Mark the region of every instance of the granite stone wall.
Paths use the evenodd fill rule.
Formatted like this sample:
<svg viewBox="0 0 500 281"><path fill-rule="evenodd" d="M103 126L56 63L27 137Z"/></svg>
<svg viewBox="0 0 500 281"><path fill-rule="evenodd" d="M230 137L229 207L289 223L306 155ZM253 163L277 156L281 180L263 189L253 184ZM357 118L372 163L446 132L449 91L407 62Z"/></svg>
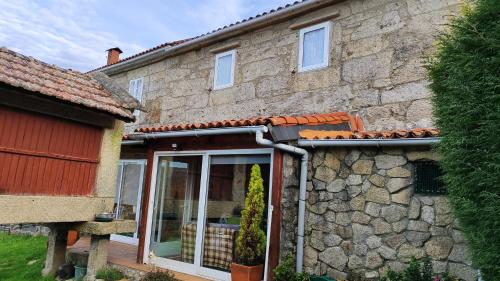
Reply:
<svg viewBox="0 0 500 281"><path fill-rule="evenodd" d="M467 281L476 280L476 272L471 266L467 253L467 247L445 196L426 196L414 194L413 181L413 161L425 159L438 160L436 154L428 150L376 149L350 149L331 148L313 151L308 172L306 211L304 262L305 271L317 274L327 274L335 278L347 278L349 274L356 273L369 280L375 279L384 274L388 268L402 270L413 255L418 259L427 256L432 258L435 272L449 272ZM290 156L285 158L282 209L281 257L295 251L297 218L298 178L298 161Z"/></svg>
<svg viewBox="0 0 500 281"><path fill-rule="evenodd" d="M435 36L459 9L461 0L348 0L307 14L186 53L175 56L153 64L112 76L126 89L131 79L144 77L143 103L149 112L140 114L136 123L127 125L128 131L140 125L177 124L262 116L285 115L347 111L360 114L367 129L394 129L432 126L428 84L422 64L426 55L432 52ZM329 66L315 71L297 72L299 30L289 28L294 23L323 16L337 11L340 15L331 20ZM236 50L235 82L233 87L213 91L214 62L215 54L211 50L232 43L238 43Z"/></svg>

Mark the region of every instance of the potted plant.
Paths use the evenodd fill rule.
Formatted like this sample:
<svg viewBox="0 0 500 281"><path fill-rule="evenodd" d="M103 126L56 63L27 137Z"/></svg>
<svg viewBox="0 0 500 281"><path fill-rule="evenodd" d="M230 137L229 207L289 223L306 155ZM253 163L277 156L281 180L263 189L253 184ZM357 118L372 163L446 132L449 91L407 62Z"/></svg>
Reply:
<svg viewBox="0 0 500 281"><path fill-rule="evenodd" d="M242 217L240 223L240 229L236 241L236 256L231 265L231 277L233 281L260 281L263 274L263 267L266 245L266 239L264 231L260 228L265 208L263 180L261 174L260 166L255 163L252 167L248 193L245 199L245 205L242 213Z"/></svg>

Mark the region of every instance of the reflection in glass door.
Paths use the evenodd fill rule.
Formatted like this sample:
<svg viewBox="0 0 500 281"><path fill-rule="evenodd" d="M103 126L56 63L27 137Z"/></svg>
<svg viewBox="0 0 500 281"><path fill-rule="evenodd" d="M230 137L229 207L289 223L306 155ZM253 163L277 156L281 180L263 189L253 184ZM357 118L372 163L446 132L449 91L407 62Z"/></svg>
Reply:
<svg viewBox="0 0 500 281"><path fill-rule="evenodd" d="M221 271L230 272L230 266L235 256L236 240L242 215L241 213L245 204L245 197L248 192L251 170L252 166L255 164L259 165L264 182L264 197L267 211L267 202L269 189L270 161L270 156L265 154L263 155L216 155L210 157L210 162L207 198L204 229L204 238L202 264L205 267L215 269ZM266 232L267 226L267 212L263 215L261 228Z"/></svg>
<svg viewBox="0 0 500 281"><path fill-rule="evenodd" d="M159 158L157 166L157 175L152 227L150 242L150 249L155 256L192 264L194 261L195 252L198 206L202 160L202 156L164 156Z"/></svg>
<svg viewBox="0 0 500 281"><path fill-rule="evenodd" d="M143 178L146 164L146 160L121 160L119 163L116 188L116 192L114 210L116 219L129 220L135 220L138 226L139 224L143 184L144 182ZM111 239L117 241L132 244L137 244L138 240L137 227L134 233L124 233L117 235L112 235Z"/></svg>

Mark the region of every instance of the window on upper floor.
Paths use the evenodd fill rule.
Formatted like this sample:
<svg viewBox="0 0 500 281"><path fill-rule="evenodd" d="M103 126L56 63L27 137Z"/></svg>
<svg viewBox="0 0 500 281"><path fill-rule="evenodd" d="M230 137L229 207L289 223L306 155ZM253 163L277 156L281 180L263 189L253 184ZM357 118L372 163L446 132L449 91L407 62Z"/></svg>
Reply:
<svg viewBox="0 0 500 281"><path fill-rule="evenodd" d="M300 30L299 44L298 70L301 72L326 67L328 66L329 51L329 43L330 23L327 22L322 23L307 27Z"/></svg>
<svg viewBox="0 0 500 281"><path fill-rule="evenodd" d="M233 86L234 80L234 73L236 50L232 50L217 54L215 58L214 88L215 90L229 87Z"/></svg>
<svg viewBox="0 0 500 281"><path fill-rule="evenodd" d="M143 85L143 78L138 78L136 79L130 80L129 85L129 94L131 95L140 102L142 101ZM135 116L138 116L140 111L139 110L135 110L134 113Z"/></svg>

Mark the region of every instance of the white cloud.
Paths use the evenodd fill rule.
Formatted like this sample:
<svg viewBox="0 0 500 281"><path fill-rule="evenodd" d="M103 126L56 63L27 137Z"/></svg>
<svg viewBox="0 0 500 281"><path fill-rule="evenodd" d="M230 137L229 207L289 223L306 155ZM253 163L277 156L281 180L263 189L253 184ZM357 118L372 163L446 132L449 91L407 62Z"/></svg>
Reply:
<svg viewBox="0 0 500 281"><path fill-rule="evenodd" d="M0 1L0 45L62 67L86 71L105 62L106 55L104 50L110 47L117 46L133 52L137 52L145 48L136 44L121 41L111 33L100 31L91 19L95 19L95 11L91 8L93 3L88 2L84 5L73 1L50 2L44 6L36 2L20 1Z"/></svg>
<svg viewBox="0 0 500 281"><path fill-rule="evenodd" d="M279 6L293 0L186 0L180 1L140 0L109 0L105 1L93 0L20 0L12 1L0 0L0 45L62 67L86 71L104 64L106 60L105 50L112 47L120 47L124 52L123 57L136 53L164 42L181 39L202 34Z"/></svg>

